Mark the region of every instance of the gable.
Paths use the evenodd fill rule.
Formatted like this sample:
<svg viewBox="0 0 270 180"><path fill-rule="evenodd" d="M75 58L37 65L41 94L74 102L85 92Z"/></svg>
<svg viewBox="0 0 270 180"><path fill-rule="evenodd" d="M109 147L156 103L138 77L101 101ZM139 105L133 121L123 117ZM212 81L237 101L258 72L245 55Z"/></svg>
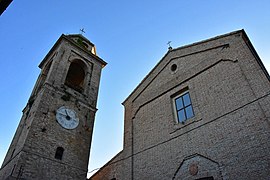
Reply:
<svg viewBox="0 0 270 180"><path fill-rule="evenodd" d="M237 46L237 43L240 43L239 38L235 38L237 33L240 38L239 34L243 31L237 31L226 35L190 45L168 51L168 52L154 68L139 85L126 100L123 104L127 102L131 102L134 108L136 109L134 113L139 110L139 108L148 102L155 99L176 87L186 82L208 69L220 62L225 60L229 60L234 61L235 56L233 56L231 52L235 50L229 46Z"/></svg>

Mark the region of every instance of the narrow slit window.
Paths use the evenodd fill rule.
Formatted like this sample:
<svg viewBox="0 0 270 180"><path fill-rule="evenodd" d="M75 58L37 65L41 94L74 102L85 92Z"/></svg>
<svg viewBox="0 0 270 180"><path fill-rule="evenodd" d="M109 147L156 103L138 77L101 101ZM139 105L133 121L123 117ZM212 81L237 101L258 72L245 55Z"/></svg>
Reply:
<svg viewBox="0 0 270 180"><path fill-rule="evenodd" d="M62 157L64 152L64 148L60 147L57 147L55 155L55 159L63 160L62 159Z"/></svg>

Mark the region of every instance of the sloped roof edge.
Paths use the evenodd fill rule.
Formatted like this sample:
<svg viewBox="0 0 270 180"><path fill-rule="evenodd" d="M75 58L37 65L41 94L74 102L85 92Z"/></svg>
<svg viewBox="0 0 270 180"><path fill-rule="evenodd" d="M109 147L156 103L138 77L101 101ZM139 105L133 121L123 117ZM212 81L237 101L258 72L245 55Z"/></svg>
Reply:
<svg viewBox="0 0 270 180"><path fill-rule="evenodd" d="M88 39L81 35L76 34L70 35L66 35L62 34L58 39L56 42L47 54L43 59L39 65L38 67L41 68L44 64L46 60L51 54L57 46L58 46L62 39L64 39L68 41L82 50L99 61L102 65L104 68L107 64L104 60L97 56L89 52L82 48L72 40L71 41L70 37L75 36L79 36L86 40L92 44Z"/></svg>
<svg viewBox="0 0 270 180"><path fill-rule="evenodd" d="M254 48L250 42L247 35L246 34L244 30L245 29L241 29L241 30L232 31L232 32L221 35L216 36L205 40L200 41L186 45L176 48L167 51L167 52L161 59L154 67L143 79L138 85L130 94L122 103L123 106L129 99L139 88L146 80L150 75L159 65L166 57L168 54L174 51L187 48L201 44L218 39L223 38L227 36L229 36L240 33L243 33L248 40L250 45L252 46L251 50L255 51L255 55L260 59ZM262 62L261 63L262 65Z"/></svg>

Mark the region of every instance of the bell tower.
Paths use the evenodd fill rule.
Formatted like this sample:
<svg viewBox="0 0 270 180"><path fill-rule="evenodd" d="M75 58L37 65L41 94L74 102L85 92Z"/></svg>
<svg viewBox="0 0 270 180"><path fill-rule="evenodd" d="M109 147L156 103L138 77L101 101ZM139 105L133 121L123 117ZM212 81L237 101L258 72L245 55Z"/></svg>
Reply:
<svg viewBox="0 0 270 180"><path fill-rule="evenodd" d="M26 106L23 110L23 114L20 122L0 170L0 179L81 179L86 179L91 142L96 109L99 85L102 67L103 68L107 63L97 56L94 44L78 33L74 35L62 35L57 41L52 48L39 65L41 72L39 76Z"/></svg>

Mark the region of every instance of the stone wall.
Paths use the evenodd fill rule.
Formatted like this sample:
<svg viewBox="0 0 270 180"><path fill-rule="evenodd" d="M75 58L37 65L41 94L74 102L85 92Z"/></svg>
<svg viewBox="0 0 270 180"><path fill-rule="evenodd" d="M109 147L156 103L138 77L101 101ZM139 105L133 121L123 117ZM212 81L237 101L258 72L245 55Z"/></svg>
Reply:
<svg viewBox="0 0 270 180"><path fill-rule="evenodd" d="M123 165L128 161L122 160L121 172L115 168L113 163L109 163L93 176L92 179L113 179L112 172L117 171L115 179L197 179L201 178L228 179L266 179L270 177L270 159L268 155L270 148L269 114L270 94L269 75L265 72L260 60L249 41L244 31L242 30L169 51L131 94L124 103L125 111L124 150L119 154L132 158L128 165ZM178 123L174 112L173 97L187 90L190 94L195 116L184 123ZM124 172L131 172L129 176ZM177 66L176 71L172 66Z"/></svg>
<svg viewBox="0 0 270 180"><path fill-rule="evenodd" d="M88 168L89 155L91 144L93 128L95 118L96 108L101 70L106 64L100 58L78 45L66 36L62 35L48 54L40 64L41 72L26 107L23 112L24 113L5 160L0 170L0 179L12 178L37 179L86 179ZM81 92L65 84L68 71L73 61L80 61L83 65L82 75L83 81ZM63 106L76 112L76 116L79 120L79 124L76 128L70 129L65 128L56 120L56 111ZM60 158L55 156L58 148L63 150ZM81 35L74 35L78 37L82 38ZM65 115L70 116L67 111ZM66 117L66 121L71 119Z"/></svg>

